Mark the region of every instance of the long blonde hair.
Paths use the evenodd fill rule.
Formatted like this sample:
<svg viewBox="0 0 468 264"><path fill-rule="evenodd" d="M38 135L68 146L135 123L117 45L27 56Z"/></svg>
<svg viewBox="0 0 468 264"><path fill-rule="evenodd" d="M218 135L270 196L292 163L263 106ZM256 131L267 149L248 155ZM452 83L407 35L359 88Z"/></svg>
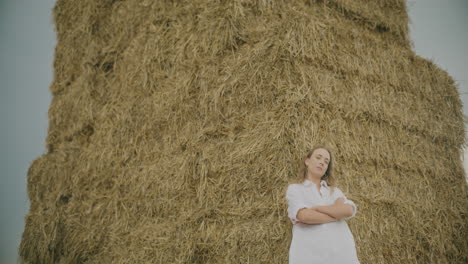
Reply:
<svg viewBox="0 0 468 264"><path fill-rule="evenodd" d="M316 149L320 149L321 148L327 150L330 156L330 160L328 166L328 167L325 173L321 178L321 180L325 180L327 184L331 189L332 194L336 185L335 179L333 175L333 160L332 154L329 148L326 146L322 144L318 144L313 147L305 156L305 157L301 159L301 164L299 169L297 179L293 182L298 183L303 183L307 176L307 167L305 164L305 160L311 157L311 156Z"/></svg>

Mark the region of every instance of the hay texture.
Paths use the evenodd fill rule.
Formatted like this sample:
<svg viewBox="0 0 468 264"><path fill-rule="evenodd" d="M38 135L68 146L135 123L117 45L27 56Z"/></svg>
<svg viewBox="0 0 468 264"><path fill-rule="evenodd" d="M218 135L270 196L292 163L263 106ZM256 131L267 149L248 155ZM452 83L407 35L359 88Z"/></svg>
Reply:
<svg viewBox="0 0 468 264"><path fill-rule="evenodd" d="M465 143L462 104L454 80L430 61L416 56L408 39L408 19L404 0L326 0L322 1L238 0L226 1L92 0L72 1L58 0L53 11L58 41L56 48L46 153L33 161L28 171L28 193L31 204L20 246L21 262L29 263L287 263L292 225L286 214L285 190L300 168L300 161L313 144L325 142L333 149L338 187L357 204L358 212L348 223L354 235L360 263L467 263L467 188L460 156Z"/></svg>

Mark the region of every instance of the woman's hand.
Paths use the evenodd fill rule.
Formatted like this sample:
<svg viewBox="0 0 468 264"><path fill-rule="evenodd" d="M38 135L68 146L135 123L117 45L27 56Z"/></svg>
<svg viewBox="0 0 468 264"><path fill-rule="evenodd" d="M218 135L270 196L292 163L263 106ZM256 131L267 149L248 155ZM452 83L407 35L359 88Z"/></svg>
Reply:
<svg viewBox="0 0 468 264"><path fill-rule="evenodd" d="M340 197L336 199L334 203L335 204L344 204L344 200L345 201L343 197Z"/></svg>

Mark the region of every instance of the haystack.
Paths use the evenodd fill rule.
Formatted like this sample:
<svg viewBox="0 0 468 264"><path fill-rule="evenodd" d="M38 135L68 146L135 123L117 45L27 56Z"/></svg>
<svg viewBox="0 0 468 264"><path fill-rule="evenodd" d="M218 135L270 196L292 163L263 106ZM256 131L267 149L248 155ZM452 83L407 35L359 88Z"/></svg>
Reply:
<svg viewBox="0 0 468 264"><path fill-rule="evenodd" d="M301 158L315 143L328 143L334 152L337 184L358 207L358 214L348 222L355 238L360 263L466 263L468 259L466 216L468 211L467 190L460 155L465 142L462 103L453 79L430 61L414 55L408 36L408 17L404 0L324 0L320 1L242 0L175 0L171 1L145 0L92 0L72 1L58 0L53 10L58 42L56 47L47 143L47 153L34 160L28 171L28 193L31 204L20 246L20 256L24 263L287 263L292 227L286 213L285 191L288 183L298 172Z"/></svg>

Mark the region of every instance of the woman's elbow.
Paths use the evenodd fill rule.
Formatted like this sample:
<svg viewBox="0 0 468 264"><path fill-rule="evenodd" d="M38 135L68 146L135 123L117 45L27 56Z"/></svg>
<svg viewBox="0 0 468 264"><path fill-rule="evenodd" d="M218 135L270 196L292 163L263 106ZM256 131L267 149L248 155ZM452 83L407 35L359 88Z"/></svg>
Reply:
<svg viewBox="0 0 468 264"><path fill-rule="evenodd" d="M349 204L345 204L347 205L346 208L347 209L344 217L347 218L349 218L353 216L354 214L354 207L351 205Z"/></svg>
<svg viewBox="0 0 468 264"><path fill-rule="evenodd" d="M307 208L303 208L301 209L297 212L296 219L300 221L300 222L304 222L306 221L305 216L305 209Z"/></svg>

